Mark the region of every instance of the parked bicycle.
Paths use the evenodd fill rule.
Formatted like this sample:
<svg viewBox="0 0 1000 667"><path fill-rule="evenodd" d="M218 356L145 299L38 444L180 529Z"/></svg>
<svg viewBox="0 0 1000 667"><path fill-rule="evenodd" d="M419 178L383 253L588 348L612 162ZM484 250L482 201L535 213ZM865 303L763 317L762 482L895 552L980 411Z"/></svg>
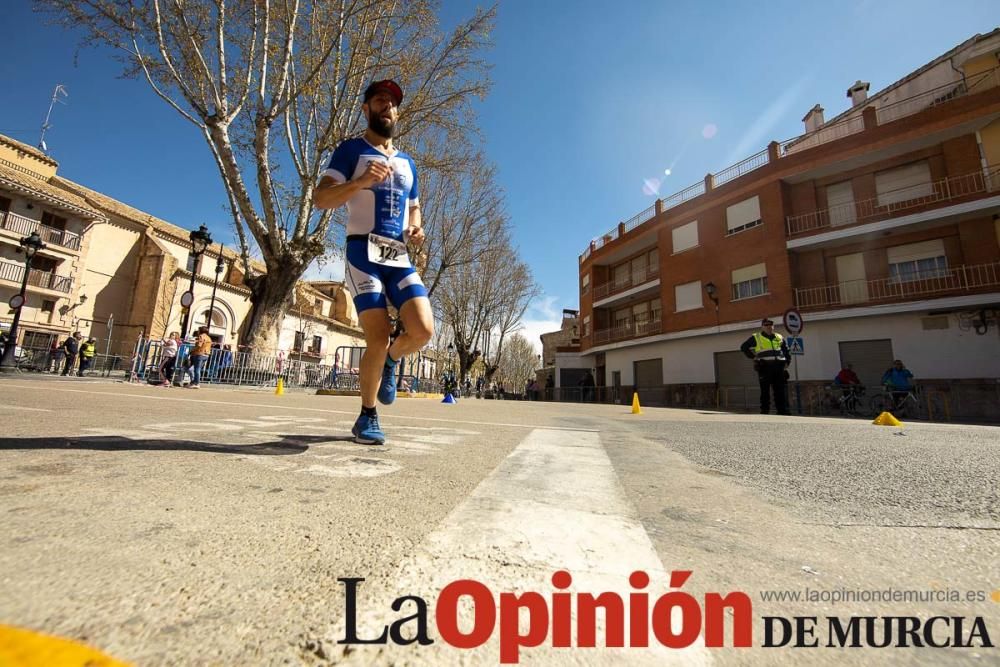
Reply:
<svg viewBox="0 0 1000 667"><path fill-rule="evenodd" d="M871 416L876 417L883 412L889 412L898 419L908 418L925 420L930 419L943 419L947 417L945 402L939 393L921 391L918 387L905 391L895 390L888 386L884 386L881 392L872 396L869 403Z"/></svg>
<svg viewBox="0 0 1000 667"><path fill-rule="evenodd" d="M834 401L842 416L857 417L868 417L868 406L863 402L862 398L865 393L865 387L860 385L835 385L837 384L826 387L834 398Z"/></svg>

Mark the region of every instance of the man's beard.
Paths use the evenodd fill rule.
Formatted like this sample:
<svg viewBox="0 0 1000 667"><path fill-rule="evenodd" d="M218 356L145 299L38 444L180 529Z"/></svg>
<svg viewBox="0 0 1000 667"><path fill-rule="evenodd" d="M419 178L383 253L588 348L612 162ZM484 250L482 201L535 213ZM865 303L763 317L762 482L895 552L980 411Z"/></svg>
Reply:
<svg viewBox="0 0 1000 667"><path fill-rule="evenodd" d="M369 114L368 123L369 121L369 129L380 136L391 139L392 138L395 124L393 120L385 121L380 115L374 114Z"/></svg>

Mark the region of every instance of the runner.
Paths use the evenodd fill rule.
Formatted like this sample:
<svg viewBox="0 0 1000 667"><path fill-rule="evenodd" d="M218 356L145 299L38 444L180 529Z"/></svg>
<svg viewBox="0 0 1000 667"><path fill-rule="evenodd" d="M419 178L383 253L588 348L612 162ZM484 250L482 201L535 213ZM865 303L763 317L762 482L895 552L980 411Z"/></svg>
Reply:
<svg viewBox="0 0 1000 667"><path fill-rule="evenodd" d="M407 253L406 241L421 245L424 239L419 205L417 172L412 158L393 147L392 140L403 95L401 87L392 80L374 81L365 91L362 110L369 126L363 136L349 139L338 146L314 194L314 206L323 209L334 209L346 204L348 208L345 280L352 294L366 341L366 348L360 366L361 412L352 430L357 442L365 444L383 444L385 440L376 409L376 400L390 405L396 396L396 366L399 359L422 348L433 336L433 317L426 290ZM390 301L398 311L405 331L392 342L387 305Z"/></svg>

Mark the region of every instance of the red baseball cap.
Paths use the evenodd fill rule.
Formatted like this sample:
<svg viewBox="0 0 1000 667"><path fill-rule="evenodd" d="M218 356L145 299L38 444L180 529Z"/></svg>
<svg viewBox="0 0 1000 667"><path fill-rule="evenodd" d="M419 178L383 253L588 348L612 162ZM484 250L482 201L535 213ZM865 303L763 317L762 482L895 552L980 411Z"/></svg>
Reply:
<svg viewBox="0 0 1000 667"><path fill-rule="evenodd" d="M387 92L393 97L396 105L401 105L403 98L403 92L400 86L395 82L388 79L371 82L364 94L364 102L366 103L376 94L383 91Z"/></svg>

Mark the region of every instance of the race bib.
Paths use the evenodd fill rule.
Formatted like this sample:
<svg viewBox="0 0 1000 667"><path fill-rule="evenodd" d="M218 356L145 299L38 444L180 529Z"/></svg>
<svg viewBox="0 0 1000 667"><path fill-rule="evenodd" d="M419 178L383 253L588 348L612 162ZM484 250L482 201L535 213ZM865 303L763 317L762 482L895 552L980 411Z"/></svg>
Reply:
<svg viewBox="0 0 1000 667"><path fill-rule="evenodd" d="M411 266L405 243L397 240L370 233L368 237L368 260L374 263L385 266L405 268Z"/></svg>

